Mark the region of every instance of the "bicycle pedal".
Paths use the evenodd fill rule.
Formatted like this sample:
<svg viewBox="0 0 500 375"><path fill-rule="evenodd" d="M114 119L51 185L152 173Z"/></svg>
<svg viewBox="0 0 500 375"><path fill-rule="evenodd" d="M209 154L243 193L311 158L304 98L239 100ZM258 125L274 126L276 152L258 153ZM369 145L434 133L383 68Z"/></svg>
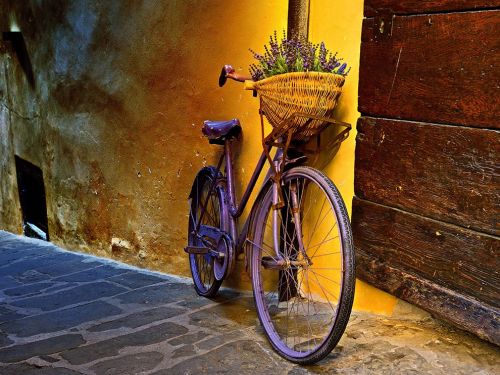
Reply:
<svg viewBox="0 0 500 375"><path fill-rule="evenodd" d="M224 259L226 255L226 254L222 252L216 252L218 251L209 250L210 254L220 260Z"/></svg>
<svg viewBox="0 0 500 375"><path fill-rule="evenodd" d="M189 254L205 254L209 253L210 249L206 247L200 246L188 246L184 248L184 251Z"/></svg>

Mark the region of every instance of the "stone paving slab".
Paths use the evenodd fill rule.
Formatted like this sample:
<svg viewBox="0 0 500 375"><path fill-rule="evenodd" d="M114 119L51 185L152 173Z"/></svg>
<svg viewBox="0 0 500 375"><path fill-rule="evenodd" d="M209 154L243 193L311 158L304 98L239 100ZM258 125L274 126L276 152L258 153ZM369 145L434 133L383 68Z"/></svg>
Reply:
<svg viewBox="0 0 500 375"><path fill-rule="evenodd" d="M88 270L86 270L61 276L54 279L53 280L57 282L92 282L96 280L108 280L113 277L127 272L127 269L122 269L107 265L101 265L101 266Z"/></svg>
<svg viewBox="0 0 500 375"><path fill-rule="evenodd" d="M87 329L90 332L100 332L123 328L137 328L152 323L173 317L185 313L187 309L167 306L162 306L160 307L138 312L107 322L102 323Z"/></svg>
<svg viewBox="0 0 500 375"><path fill-rule="evenodd" d="M181 325L171 322L165 322L148 328L94 343L89 345L79 347L62 352L61 356L69 362L69 363L79 365L92 362L97 358L101 358L112 357L118 355L120 350L127 347L132 347L143 346L161 342L188 332L187 328Z"/></svg>
<svg viewBox="0 0 500 375"><path fill-rule="evenodd" d="M31 284L28 285L24 285L17 287L6 289L2 292L6 295L13 298L18 297L26 297L38 294L51 287L56 284L52 282L39 282Z"/></svg>
<svg viewBox="0 0 500 375"><path fill-rule="evenodd" d="M454 328L407 304L400 303L394 316L388 317L354 312L344 336L330 355L316 366L303 367L291 364L274 353L265 338L256 315L251 294L224 289L214 301L197 296L189 280L139 269L108 260L62 250L49 243L17 236L0 230L0 374L54 375L65 374L170 374L297 374L500 374L500 349Z"/></svg>
<svg viewBox="0 0 500 375"><path fill-rule="evenodd" d="M113 305L103 301L94 301L87 304L65 309L61 309L53 312L35 315L10 318L7 322L0 324L0 330L11 335L19 337L25 337L36 336L42 334L63 331L76 327L84 323L90 322L115 315L121 314L124 311Z"/></svg>
<svg viewBox="0 0 500 375"><path fill-rule="evenodd" d="M104 297L117 295L127 291L127 289L120 287L108 282L100 281L56 292L41 296L31 297L12 302L12 306L23 308L40 309L43 311L49 311L58 309L69 305L78 304L85 302L97 300Z"/></svg>
<svg viewBox="0 0 500 375"><path fill-rule="evenodd" d="M85 341L80 334L69 334L65 335L57 336L42 340L35 341L24 344L13 346L0 350L0 362L8 363L17 362L28 359L35 356L57 353L67 349L77 348L85 343Z"/></svg>

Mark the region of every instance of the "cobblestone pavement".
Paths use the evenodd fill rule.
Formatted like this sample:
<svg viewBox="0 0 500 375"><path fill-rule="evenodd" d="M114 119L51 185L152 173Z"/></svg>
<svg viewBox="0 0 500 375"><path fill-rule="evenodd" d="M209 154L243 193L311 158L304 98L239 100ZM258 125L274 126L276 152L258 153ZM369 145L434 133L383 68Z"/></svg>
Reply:
<svg viewBox="0 0 500 375"><path fill-rule="evenodd" d="M61 250L49 243L28 239L0 231L0 374L190 374L447 374L500 374L500 349L440 322L421 311L404 304L392 318L360 313L354 313L344 337L327 359L314 366L300 367L283 360L272 351L261 331L250 294L224 289L217 300L211 301L197 296L189 280L138 269L107 260Z"/></svg>

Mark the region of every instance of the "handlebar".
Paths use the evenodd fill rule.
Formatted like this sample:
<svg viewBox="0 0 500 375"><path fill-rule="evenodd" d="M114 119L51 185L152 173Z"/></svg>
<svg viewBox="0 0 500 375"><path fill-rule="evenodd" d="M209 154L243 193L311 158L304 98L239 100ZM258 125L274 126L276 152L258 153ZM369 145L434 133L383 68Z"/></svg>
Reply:
<svg viewBox="0 0 500 375"><path fill-rule="evenodd" d="M219 87L223 87L226 82L228 77L229 78L239 82L245 82L245 89L247 89L247 84L246 83L247 81L251 81L253 82L251 77L236 72L234 68L230 65L224 65L221 71L219 78Z"/></svg>

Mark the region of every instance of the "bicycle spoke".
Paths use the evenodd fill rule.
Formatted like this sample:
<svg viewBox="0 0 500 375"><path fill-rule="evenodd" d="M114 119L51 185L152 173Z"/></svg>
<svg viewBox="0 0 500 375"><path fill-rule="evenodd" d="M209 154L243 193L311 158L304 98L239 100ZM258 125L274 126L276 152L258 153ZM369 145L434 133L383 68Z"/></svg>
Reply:
<svg viewBox="0 0 500 375"><path fill-rule="evenodd" d="M320 273L317 273L315 272L311 269L309 269L314 275L318 282L319 284L319 279L317 279L317 276L319 276L325 279L338 285L342 285L336 281L333 280L328 278ZM333 293L329 292L335 299L338 299L338 296L334 295ZM317 285L320 286L320 284Z"/></svg>
<svg viewBox="0 0 500 375"><path fill-rule="evenodd" d="M276 254L272 253L271 253L265 249L254 242L248 239L246 240L249 242L260 250L270 255L270 256L273 260L277 261L278 259L275 258ZM264 243L262 244L265 245L269 247L273 252L274 250L275 249L271 246Z"/></svg>
<svg viewBox="0 0 500 375"><path fill-rule="evenodd" d="M299 318L300 310L305 311L304 303L302 300L303 298L299 295L293 301L290 310L292 313L296 312L295 316ZM308 338L305 342L312 341L309 339L312 335L313 329L310 322L310 319L306 318L310 315L309 308L310 301L308 298L304 298L307 300L307 312L306 316L305 321L307 325ZM304 278L298 285L296 290L302 290L302 285ZM296 336L294 336L294 347L298 346L297 345L295 340ZM298 323L298 319L294 319L296 326ZM304 341L298 343L300 345L304 343ZM311 298L312 301L312 295ZM314 341L315 343L315 338Z"/></svg>
<svg viewBox="0 0 500 375"><path fill-rule="evenodd" d="M307 250L310 250L315 248L324 244L332 241L339 238L339 236L335 236L327 240L325 240L319 243L314 245L307 248ZM314 257L315 256L315 252L311 257L310 258ZM340 251L336 253L341 253Z"/></svg>
<svg viewBox="0 0 500 375"><path fill-rule="evenodd" d="M316 228L321 214L323 210L324 206L326 202L326 197L325 197L322 204L320 211L320 214L319 212L318 217L314 226L314 229L310 232L313 233L314 233ZM312 237L311 237L308 242L306 248L308 248L312 239Z"/></svg>
<svg viewBox="0 0 500 375"><path fill-rule="evenodd" d="M315 277L317 282L316 283L313 279L312 282L314 283L318 286L319 286L323 293L328 303L333 311L337 310L332 306L332 305L329 299L328 300L327 292L331 294L337 301L339 299L334 295L326 290L324 288L317 277L316 273L313 272L314 277Z"/></svg>

